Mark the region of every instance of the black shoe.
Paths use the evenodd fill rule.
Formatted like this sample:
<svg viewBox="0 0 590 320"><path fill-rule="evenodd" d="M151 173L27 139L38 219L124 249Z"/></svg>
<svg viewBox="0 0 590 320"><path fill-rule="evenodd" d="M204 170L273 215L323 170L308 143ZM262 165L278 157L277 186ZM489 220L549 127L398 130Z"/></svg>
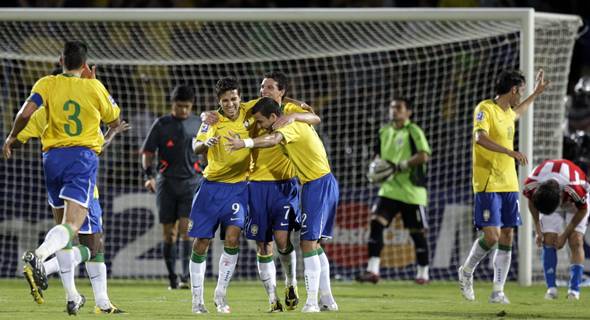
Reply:
<svg viewBox="0 0 590 320"><path fill-rule="evenodd" d="M67 313L70 315L77 315L78 311L83 307L86 301L85 297L82 295L80 295L80 298L78 302L74 301L68 301L66 306L67 310Z"/></svg>
<svg viewBox="0 0 590 320"><path fill-rule="evenodd" d="M376 284L379 282L380 278L378 274L373 273L369 271L366 271L357 275L356 280L357 281L361 283L368 282L375 284Z"/></svg>
<svg viewBox="0 0 590 320"><path fill-rule="evenodd" d="M169 285L168 290L174 290L179 289L179 285L178 278L176 275L169 275Z"/></svg>

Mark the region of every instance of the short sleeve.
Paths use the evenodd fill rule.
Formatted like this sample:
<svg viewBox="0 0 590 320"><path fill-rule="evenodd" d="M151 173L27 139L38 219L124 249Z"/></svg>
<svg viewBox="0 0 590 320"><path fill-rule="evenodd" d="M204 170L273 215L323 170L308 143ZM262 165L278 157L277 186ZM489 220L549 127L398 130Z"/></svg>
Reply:
<svg viewBox="0 0 590 320"><path fill-rule="evenodd" d="M214 136L214 135L216 131L216 126L214 125L209 125L205 123L202 123L200 127L196 136L196 141L199 141L204 142L208 139Z"/></svg>
<svg viewBox="0 0 590 320"><path fill-rule="evenodd" d="M157 140L160 135L160 127L161 127L159 118L158 120L157 118L152 125L152 126L149 131L147 136L145 139L141 149L142 151L143 152L147 152L154 153L158 150L158 145Z"/></svg>
<svg viewBox="0 0 590 320"><path fill-rule="evenodd" d="M297 105L293 103L286 103L284 106L284 112L285 114L300 113L307 113L308 111Z"/></svg>
<svg viewBox="0 0 590 320"><path fill-rule="evenodd" d="M99 80L94 79L88 81L94 81L97 93L97 97L99 106L99 111L101 115L101 120L105 123L109 123L114 121L118 119L120 114L120 109L116 102L112 97L104 86Z"/></svg>
<svg viewBox="0 0 590 320"><path fill-rule="evenodd" d="M52 77L48 76L49 77L44 77L38 80L33 87L31 91L30 95L27 100L29 100L33 102L39 107L46 104L49 94L51 88Z"/></svg>
<svg viewBox="0 0 590 320"><path fill-rule="evenodd" d="M298 125L305 125L303 124L298 124L294 122L276 130L276 131L281 133L283 137L282 143L285 144L291 143L297 141L299 137L299 134L296 127Z"/></svg>
<svg viewBox="0 0 590 320"><path fill-rule="evenodd" d="M482 106L478 106L474 112L474 132L481 131L489 132L490 126L490 113L488 109Z"/></svg>
<svg viewBox="0 0 590 320"><path fill-rule="evenodd" d="M31 117L24 129L17 135L17 139L23 144L27 143L29 139L34 138L40 138L45 128L47 123L45 107L41 107L34 112Z"/></svg>
<svg viewBox="0 0 590 320"><path fill-rule="evenodd" d="M410 130L411 138L413 139L415 144L418 151L424 152L430 155L431 154L431 150L427 140L424 133L421 128L415 125L411 125Z"/></svg>

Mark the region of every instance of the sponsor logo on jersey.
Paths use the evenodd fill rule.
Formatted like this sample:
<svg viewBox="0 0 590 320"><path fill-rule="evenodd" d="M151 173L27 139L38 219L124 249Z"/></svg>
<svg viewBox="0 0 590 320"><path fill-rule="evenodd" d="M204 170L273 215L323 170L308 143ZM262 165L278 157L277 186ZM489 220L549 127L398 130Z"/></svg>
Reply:
<svg viewBox="0 0 590 320"><path fill-rule="evenodd" d="M206 133L208 131L209 127L209 125L208 124L204 124L201 128L201 132L204 133Z"/></svg>

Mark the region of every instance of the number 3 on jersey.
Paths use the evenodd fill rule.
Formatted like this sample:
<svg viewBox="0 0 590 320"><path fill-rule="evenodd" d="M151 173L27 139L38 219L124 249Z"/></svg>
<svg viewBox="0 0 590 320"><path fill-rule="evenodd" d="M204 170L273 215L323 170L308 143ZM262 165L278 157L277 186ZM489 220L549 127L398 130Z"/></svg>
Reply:
<svg viewBox="0 0 590 320"><path fill-rule="evenodd" d="M81 134L82 130L82 123L78 117L79 117L81 109L80 105L76 101L72 100L68 100L63 106L63 110L67 113L69 113L68 119L68 123L64 125L64 132L70 136L77 136Z"/></svg>

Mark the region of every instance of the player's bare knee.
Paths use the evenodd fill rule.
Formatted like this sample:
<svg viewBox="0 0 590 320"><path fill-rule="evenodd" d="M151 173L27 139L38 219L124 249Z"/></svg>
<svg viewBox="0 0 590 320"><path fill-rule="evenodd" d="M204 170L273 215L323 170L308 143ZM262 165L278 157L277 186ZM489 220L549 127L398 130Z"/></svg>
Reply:
<svg viewBox="0 0 590 320"><path fill-rule="evenodd" d="M205 255L207 252L209 246L210 240L211 239L204 239L198 238L193 241L193 251L199 255Z"/></svg>
<svg viewBox="0 0 590 320"><path fill-rule="evenodd" d="M260 255L268 255L272 253L273 253L273 243L271 242L257 242L257 253Z"/></svg>

